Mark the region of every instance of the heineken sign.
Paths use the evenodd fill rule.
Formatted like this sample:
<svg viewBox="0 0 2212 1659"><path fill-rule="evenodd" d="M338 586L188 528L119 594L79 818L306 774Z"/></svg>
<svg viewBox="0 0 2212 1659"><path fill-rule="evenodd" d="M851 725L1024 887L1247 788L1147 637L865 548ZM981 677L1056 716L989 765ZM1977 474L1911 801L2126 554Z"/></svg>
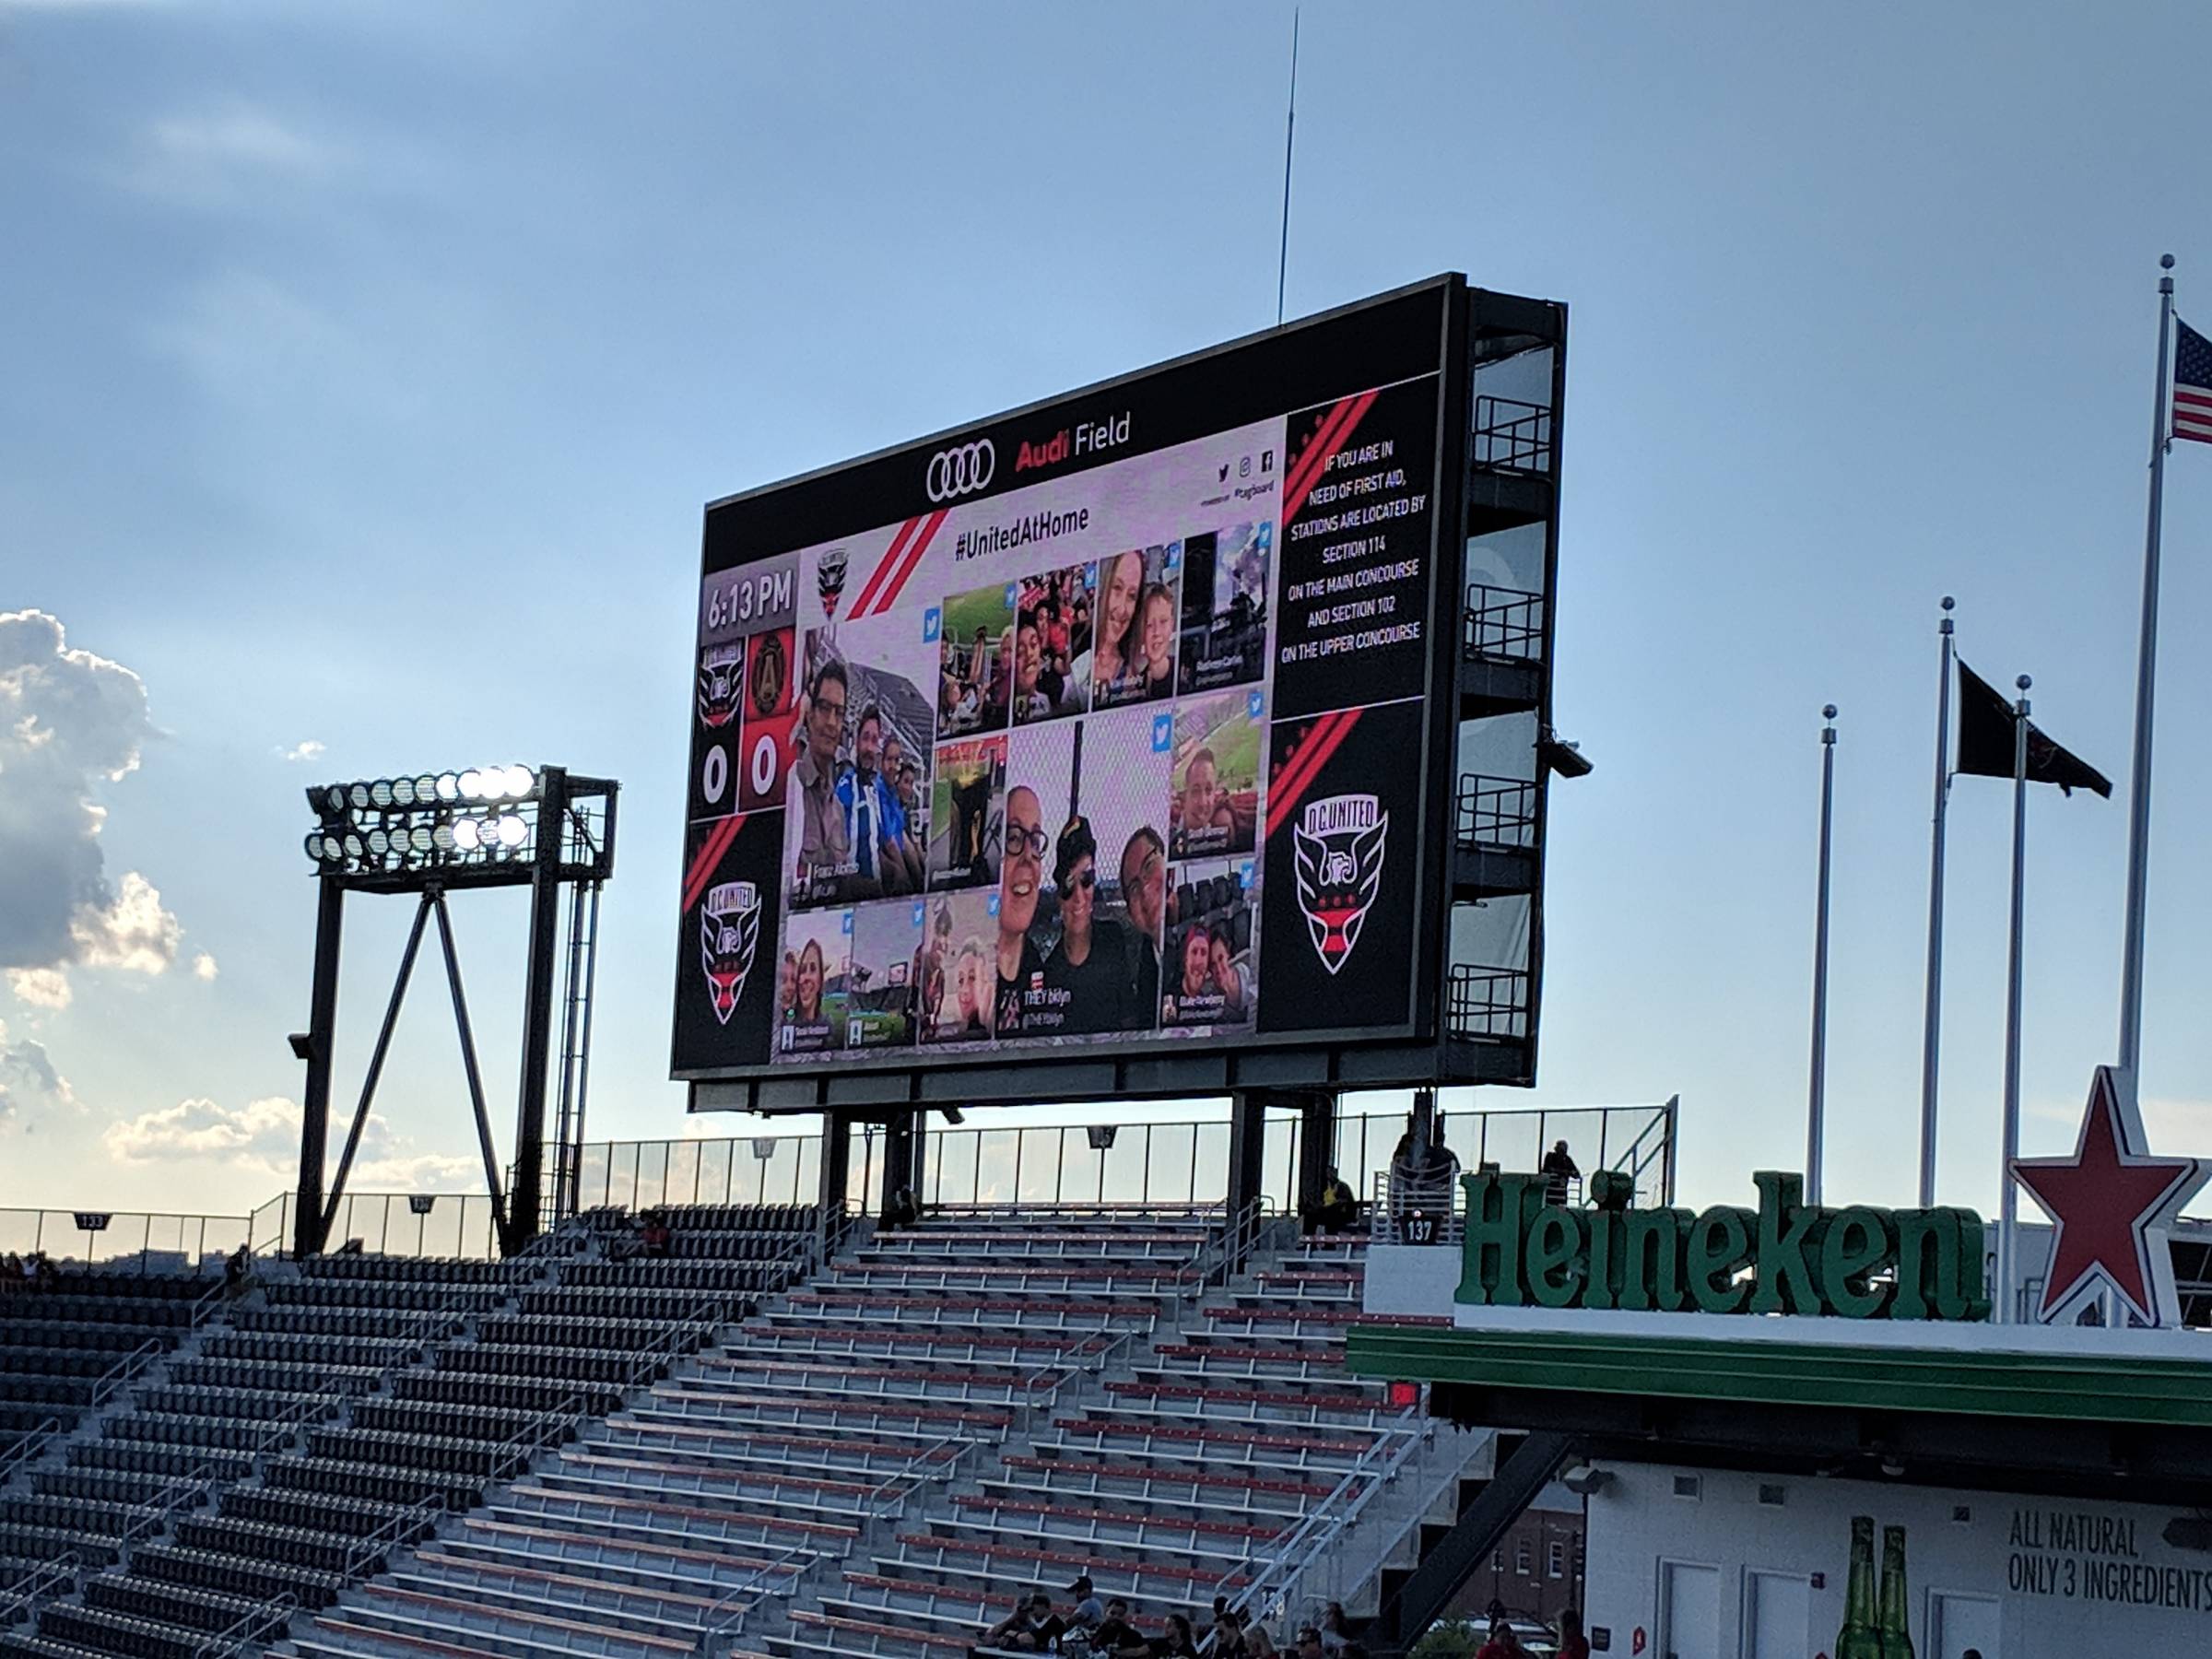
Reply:
<svg viewBox="0 0 2212 1659"><path fill-rule="evenodd" d="M1487 1171L1462 1177L1467 1199L1459 1304L1566 1309L1830 1315L1860 1319L1983 1321L1991 1310L1983 1281L1983 1220L1971 1210L1947 1207L1894 1210L1860 1206L1831 1209L1804 1205L1801 1176L1770 1171L1754 1174L1759 1206L1630 1208L1630 1181L1613 1171L1592 1177L1592 1207L1548 1204L1544 1175Z"/></svg>

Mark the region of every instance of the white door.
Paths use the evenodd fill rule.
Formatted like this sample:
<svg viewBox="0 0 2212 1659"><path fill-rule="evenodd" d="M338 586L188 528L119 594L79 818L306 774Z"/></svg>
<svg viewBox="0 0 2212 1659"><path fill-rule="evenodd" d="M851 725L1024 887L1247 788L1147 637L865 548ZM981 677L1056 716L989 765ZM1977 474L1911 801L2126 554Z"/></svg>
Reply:
<svg viewBox="0 0 2212 1659"><path fill-rule="evenodd" d="M1665 1561L1660 1564L1659 1630L1658 1659L1722 1659L1719 1643L1720 1612L1720 1571L1712 1566Z"/></svg>
<svg viewBox="0 0 2212 1659"><path fill-rule="evenodd" d="M1995 1597L1934 1591L1929 1594L1929 1625L1924 1651L1928 1659L1961 1659L1971 1650L1978 1652L1982 1659L2002 1659L1999 1643L1999 1605Z"/></svg>
<svg viewBox="0 0 2212 1659"><path fill-rule="evenodd" d="M1811 1589L1809 1578L1797 1575L1753 1571L1747 1573L1744 1659L1809 1659L1811 1653Z"/></svg>

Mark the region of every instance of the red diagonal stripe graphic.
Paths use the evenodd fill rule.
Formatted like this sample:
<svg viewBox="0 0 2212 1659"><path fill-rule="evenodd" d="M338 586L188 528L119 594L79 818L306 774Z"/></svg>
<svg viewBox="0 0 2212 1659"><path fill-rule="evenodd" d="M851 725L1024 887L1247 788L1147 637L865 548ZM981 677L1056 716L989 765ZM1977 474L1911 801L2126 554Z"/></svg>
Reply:
<svg viewBox="0 0 2212 1659"><path fill-rule="evenodd" d="M948 510L940 509L923 521L920 534L914 537L897 572L878 594L872 614L881 614L890 608L919 565L932 539L947 515Z"/></svg>
<svg viewBox="0 0 2212 1659"><path fill-rule="evenodd" d="M1347 397L1335 404L1315 431L1314 437L1286 474L1286 491L1295 488L1302 492L1311 487L1312 469L1326 458L1338 426L1347 417L1356 399Z"/></svg>
<svg viewBox="0 0 2212 1659"><path fill-rule="evenodd" d="M1360 420L1376 401L1377 394L1370 390L1352 401L1347 417L1333 428L1324 453L1320 453L1311 468L1300 467L1300 480L1286 491L1282 520L1286 525L1298 512L1329 461L1342 450ZM1322 447L1318 441L1310 454L1319 451Z"/></svg>
<svg viewBox="0 0 2212 1659"><path fill-rule="evenodd" d="M737 831L746 815L738 814L719 821L702 843L687 874L682 906L687 911L695 906L712 882L713 870Z"/></svg>
<svg viewBox="0 0 2212 1659"><path fill-rule="evenodd" d="M1320 717L1307 733L1304 741L1294 749L1279 774L1270 779L1269 795L1271 810L1276 799L1288 799L1294 803L1310 782L1313 762L1332 728L1342 718L1343 711L1335 711Z"/></svg>
<svg viewBox="0 0 2212 1659"><path fill-rule="evenodd" d="M1303 798L1322 766L1336 751L1362 712L1352 708L1324 717L1314 727L1304 745L1294 753L1281 778L1271 781L1265 834L1270 839Z"/></svg>
<svg viewBox="0 0 2212 1659"><path fill-rule="evenodd" d="M923 520L918 518L905 521L881 560L871 574L857 598L850 614L856 618L865 614L868 605L888 574L900 559L905 545Z"/></svg>

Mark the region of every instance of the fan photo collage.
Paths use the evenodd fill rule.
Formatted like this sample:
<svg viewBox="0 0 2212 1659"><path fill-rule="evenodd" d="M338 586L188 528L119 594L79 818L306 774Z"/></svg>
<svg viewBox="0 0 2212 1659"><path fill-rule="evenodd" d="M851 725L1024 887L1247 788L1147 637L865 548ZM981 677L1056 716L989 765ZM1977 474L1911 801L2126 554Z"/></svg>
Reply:
<svg viewBox="0 0 2212 1659"><path fill-rule="evenodd" d="M794 668L793 735L783 789L783 919L772 1043L776 1061L912 1046L1059 1042L1252 1030L1257 1004L1258 839L1267 746L1267 678L1275 525L1247 523L821 624L806 631Z"/></svg>

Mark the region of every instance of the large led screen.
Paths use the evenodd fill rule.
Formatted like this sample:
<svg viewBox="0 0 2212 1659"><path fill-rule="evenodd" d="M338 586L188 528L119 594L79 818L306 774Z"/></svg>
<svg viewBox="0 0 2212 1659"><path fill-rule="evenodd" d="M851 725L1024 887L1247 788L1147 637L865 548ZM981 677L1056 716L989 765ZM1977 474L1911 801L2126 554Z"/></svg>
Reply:
<svg viewBox="0 0 2212 1659"><path fill-rule="evenodd" d="M1418 1030L1429 690L1439 653L1435 535L1447 290L1433 287L710 507L699 622L673 1064L680 1077L917 1065Z"/></svg>

